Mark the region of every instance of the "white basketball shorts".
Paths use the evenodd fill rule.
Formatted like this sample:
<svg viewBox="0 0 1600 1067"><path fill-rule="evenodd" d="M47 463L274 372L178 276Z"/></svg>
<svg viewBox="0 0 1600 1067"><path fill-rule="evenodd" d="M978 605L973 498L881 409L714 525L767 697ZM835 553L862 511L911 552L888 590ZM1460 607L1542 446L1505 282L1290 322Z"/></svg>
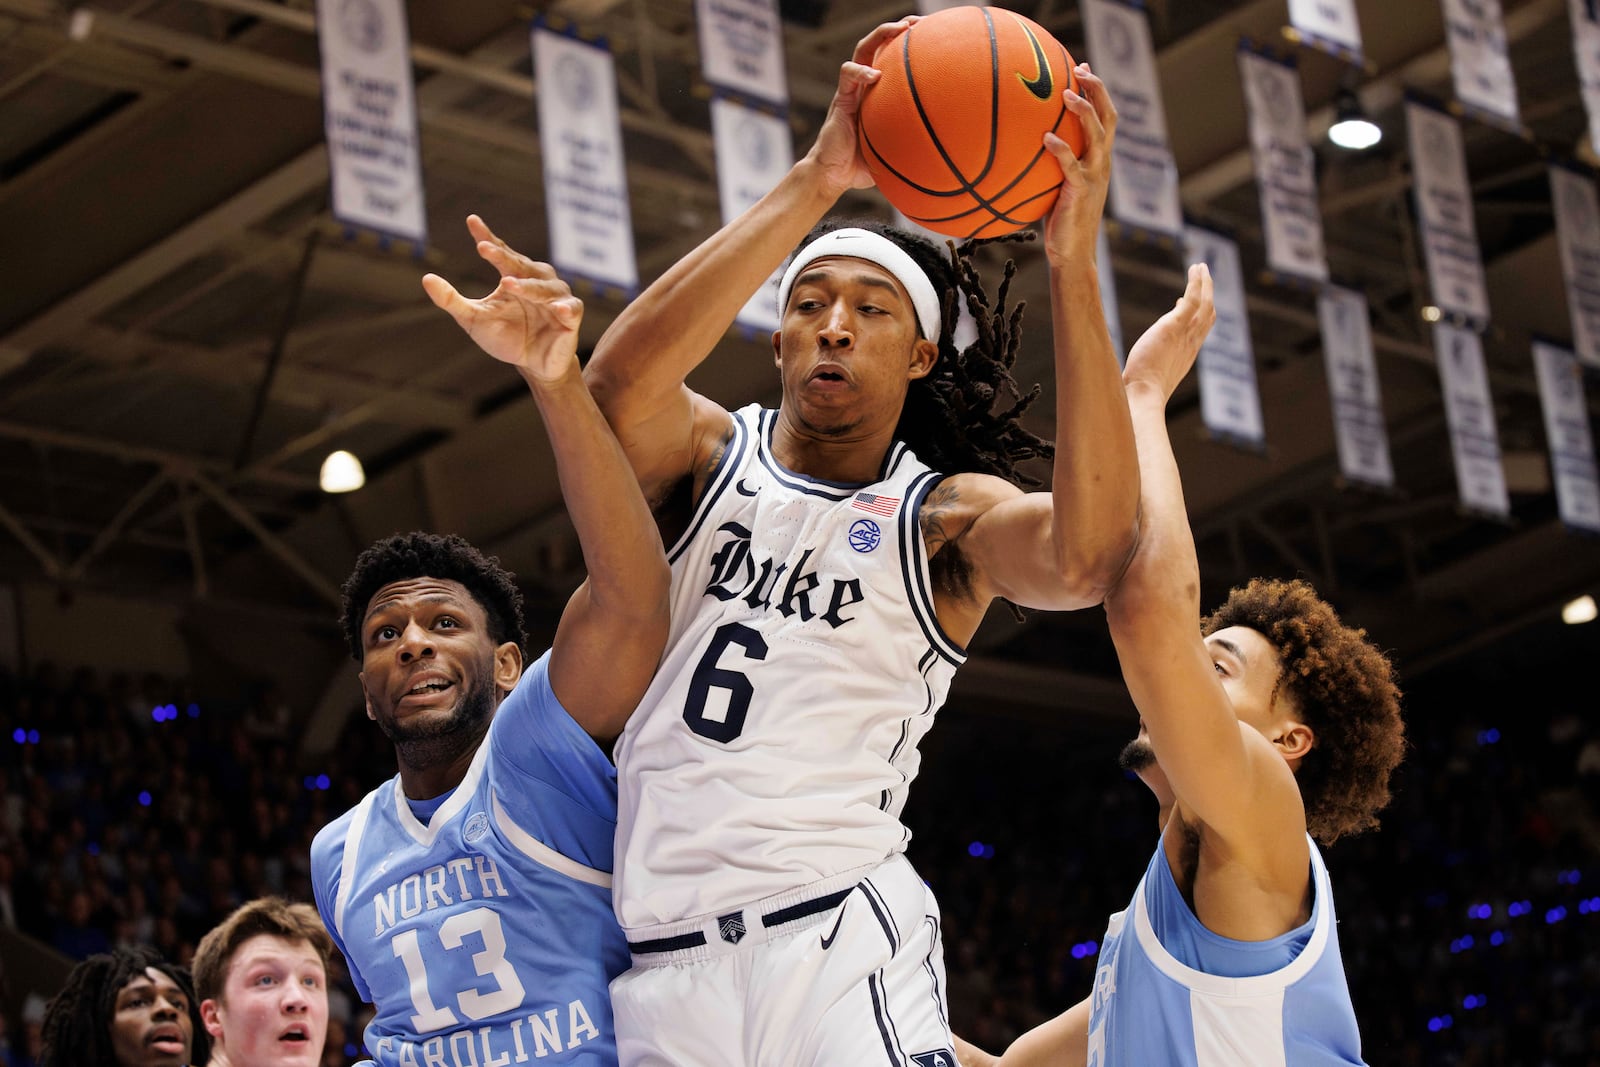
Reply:
<svg viewBox="0 0 1600 1067"><path fill-rule="evenodd" d="M957 1067L949 1029L939 912L932 894L905 858L898 855L881 864L701 922L649 932L644 939L631 941L634 966L611 983L620 1067L892 1067Z"/></svg>

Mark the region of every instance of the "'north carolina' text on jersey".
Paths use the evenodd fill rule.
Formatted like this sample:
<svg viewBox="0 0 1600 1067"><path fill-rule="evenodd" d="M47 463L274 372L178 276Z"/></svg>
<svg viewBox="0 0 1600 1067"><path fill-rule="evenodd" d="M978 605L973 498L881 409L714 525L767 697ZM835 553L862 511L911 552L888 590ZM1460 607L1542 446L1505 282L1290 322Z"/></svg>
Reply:
<svg viewBox="0 0 1600 1067"><path fill-rule="evenodd" d="M1087 1067L1330 1067L1362 1064L1358 1030L1340 954L1330 881L1315 843L1310 848L1314 900L1310 920L1297 929L1267 942L1244 942L1223 938L1205 929L1189 907L1173 879L1164 848L1158 846L1127 910L1112 916L1100 951L1091 1000ZM1250 959L1269 961L1259 971L1249 966ZM1243 976L1223 977L1224 969Z"/></svg>
<svg viewBox="0 0 1600 1067"><path fill-rule="evenodd" d="M814 480L783 469L770 450L776 412L752 405L734 413L734 434L683 535L668 553L672 569L671 632L661 668L617 745L620 803L616 869L618 915L632 940L664 925L717 914L883 860L903 849L910 835L898 819L920 761L916 746L931 725L965 652L938 629L917 512L919 503L940 479L898 441L890 447L878 482L853 486Z"/></svg>
<svg viewBox="0 0 1600 1067"><path fill-rule="evenodd" d="M382 1067L478 1067L529 1063L610 1067L618 1062L608 982L628 965L627 949L612 912L610 867L615 815L615 774L606 756L559 704L548 683L548 653L528 669L500 707L462 782L424 823L412 812L396 776L318 833L310 852L317 907L347 961L359 993L377 1009L365 1035L368 1052Z"/></svg>

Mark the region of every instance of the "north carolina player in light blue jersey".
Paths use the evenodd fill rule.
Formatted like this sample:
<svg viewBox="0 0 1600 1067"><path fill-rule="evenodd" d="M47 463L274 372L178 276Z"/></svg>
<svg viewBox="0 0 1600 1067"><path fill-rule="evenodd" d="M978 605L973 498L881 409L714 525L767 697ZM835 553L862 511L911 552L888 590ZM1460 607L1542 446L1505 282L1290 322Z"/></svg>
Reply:
<svg viewBox="0 0 1600 1067"><path fill-rule="evenodd" d="M983 291L970 256L881 222L823 218L846 190L871 184L856 136L856 105L879 73L869 65L914 19L878 27L858 44L813 147L766 196L679 261L623 311L598 344L585 373L662 522L672 527L672 633L655 682L619 740L618 911L634 964L612 987L624 1065L950 1064L938 904L903 855L909 834L899 819L918 766L917 743L930 727L969 642L996 600L1051 611L1096 605L1131 555L1137 527L1137 468L1130 422L1099 294L1095 252L1109 174L1115 113L1102 82L1080 65L1076 93L1061 85L1043 95L1084 128L1081 158L1049 133L1037 145L1063 168L1041 244L1050 284L1056 444L1048 491L1029 492L1028 461L1053 454L1021 421L1032 397L1009 373L1020 346L1019 316ZM782 398L777 408L729 410L685 383L785 258L771 346ZM972 311L978 338L963 348L954 341L958 303Z"/></svg>
<svg viewBox="0 0 1600 1067"><path fill-rule="evenodd" d="M1139 547L1122 580L1106 597L1106 613L1125 679L1141 716L1141 734L1123 750L1122 765L1138 772L1161 800L1161 840L1126 910L1112 916L1103 941L1090 997L1017 1040L998 1061L1004 1067L1086 1064L1097 1067L1322 1067L1362 1063L1358 1029L1340 957L1331 882L1317 845L1372 827L1389 797L1388 779L1404 753L1403 728L1391 664L1360 630L1351 629L1302 581L1252 580L1198 625L1199 572L1178 472L1165 425L1165 404L1188 370L1214 317L1209 272L1195 265L1184 298L1130 351L1124 376L1139 449L1143 517ZM962 1044L963 1067L986 1067L994 1058Z"/></svg>
<svg viewBox="0 0 1600 1067"><path fill-rule="evenodd" d="M317 905L347 960L358 991L377 1009L365 1035L367 1051L382 1066L460 1067L533 1062L603 1067L616 1063L616 1036L607 984L627 963L627 950L612 909L611 872L617 801L615 771L599 743L614 739L654 671L666 635L668 574L660 540L627 462L582 381L575 348L582 307L547 265L507 257L475 216L468 220L483 256L503 274L498 287L484 299L467 300L435 275L424 279L430 295L490 354L517 367L539 404L590 577L570 598L551 649L524 672L521 598L510 574L458 537L415 533L384 538L363 552L344 588L344 629L359 672L368 714L394 743L400 773L319 833L310 852Z"/></svg>

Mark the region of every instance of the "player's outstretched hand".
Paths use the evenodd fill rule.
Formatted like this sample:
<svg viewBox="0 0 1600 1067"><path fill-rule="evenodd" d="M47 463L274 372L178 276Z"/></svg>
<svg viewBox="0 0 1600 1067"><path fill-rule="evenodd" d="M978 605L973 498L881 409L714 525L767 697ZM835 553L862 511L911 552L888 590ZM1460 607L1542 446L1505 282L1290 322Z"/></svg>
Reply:
<svg viewBox="0 0 1600 1067"><path fill-rule="evenodd" d="M1079 91L1063 90L1065 107L1079 120L1083 133L1083 151L1076 157L1065 140L1047 131L1043 143L1062 168L1063 180L1056 203L1045 223L1046 252L1052 263L1059 266L1084 256L1091 263L1108 190L1118 112L1103 81L1093 74L1088 63L1078 63L1074 70Z"/></svg>
<svg viewBox="0 0 1600 1067"><path fill-rule="evenodd" d="M836 92L808 158L815 165L827 191L836 198L849 189L872 187L873 179L860 153L857 125L861 100L868 87L878 79L880 71L871 65L879 49L915 24L921 16L912 15L878 26L857 43L851 59L842 65Z"/></svg>
<svg viewBox="0 0 1600 1067"><path fill-rule="evenodd" d="M1125 388L1146 387L1157 391L1164 401L1169 399L1194 363L1198 353L1216 318L1212 279L1206 264L1202 262L1189 266L1186 290L1173 307L1142 334L1129 351L1123 374Z"/></svg>
<svg viewBox="0 0 1600 1067"><path fill-rule="evenodd" d="M468 216L468 230L478 239L477 250L502 275L498 286L483 298L469 299L458 292L448 281L432 273L422 279L427 294L437 306L449 313L478 346L496 359L513 365L535 382L556 380L578 368L576 349L583 305L550 265L532 260L512 249L492 233L477 215Z"/></svg>

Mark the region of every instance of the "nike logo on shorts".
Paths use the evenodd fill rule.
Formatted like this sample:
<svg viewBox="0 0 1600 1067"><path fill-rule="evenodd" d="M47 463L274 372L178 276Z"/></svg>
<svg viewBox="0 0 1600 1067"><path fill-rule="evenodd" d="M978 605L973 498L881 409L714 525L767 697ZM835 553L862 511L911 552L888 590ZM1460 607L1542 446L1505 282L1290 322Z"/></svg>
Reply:
<svg viewBox="0 0 1600 1067"><path fill-rule="evenodd" d="M836 938L838 932L842 921L845 906L841 903L838 916L831 931L821 939L821 948L825 951L829 949Z"/></svg>

